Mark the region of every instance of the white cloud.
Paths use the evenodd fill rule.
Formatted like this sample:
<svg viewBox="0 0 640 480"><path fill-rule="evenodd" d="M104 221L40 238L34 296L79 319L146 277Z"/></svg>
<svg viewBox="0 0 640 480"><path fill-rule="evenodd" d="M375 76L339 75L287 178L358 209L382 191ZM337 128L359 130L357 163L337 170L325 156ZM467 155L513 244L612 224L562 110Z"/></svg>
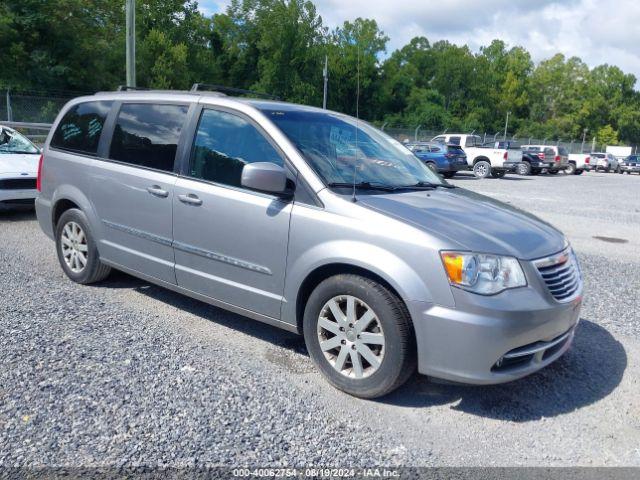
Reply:
<svg viewBox="0 0 640 480"><path fill-rule="evenodd" d="M426 0L315 0L318 11L327 25L333 27L358 17L373 18L389 37L388 53L403 46L412 38L419 35L425 36L432 42L443 39L458 44L468 44L474 51L497 37L512 46L521 45L529 51L536 62L560 52L568 56L578 56L591 67L604 63L616 65L626 72L640 77L640 2L633 0L444 0L437 2ZM224 10L228 0L205 0L208 11L214 3L219 11Z"/></svg>

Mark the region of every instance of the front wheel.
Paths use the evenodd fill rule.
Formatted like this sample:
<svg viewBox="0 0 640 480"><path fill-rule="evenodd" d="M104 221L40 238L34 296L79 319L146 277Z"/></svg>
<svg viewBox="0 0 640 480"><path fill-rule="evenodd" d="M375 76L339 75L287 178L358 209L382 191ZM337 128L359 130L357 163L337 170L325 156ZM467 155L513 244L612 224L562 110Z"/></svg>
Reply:
<svg viewBox="0 0 640 480"><path fill-rule="evenodd" d="M491 165L488 161L484 160L479 160L481 161L476 162L473 167L473 171L474 175L478 178L487 178L491 173Z"/></svg>
<svg viewBox="0 0 640 480"><path fill-rule="evenodd" d="M305 308L303 326L305 342L311 358L324 376L335 387L357 397L374 398L387 394L404 383L415 370L415 339L409 315L402 301L384 286L368 278L350 274L341 274L329 278L320 283L311 294Z"/></svg>
<svg viewBox="0 0 640 480"><path fill-rule="evenodd" d="M108 266L103 264L100 260L95 241L89 228L87 219L84 213L78 209L69 209L62 214L56 226L56 248L59 261L64 272L72 281L82 284L88 284L97 282L107 277L112 269Z"/></svg>
<svg viewBox="0 0 640 480"><path fill-rule="evenodd" d="M574 163L570 163L565 171L566 174L569 175L575 174L576 170L576 166Z"/></svg>

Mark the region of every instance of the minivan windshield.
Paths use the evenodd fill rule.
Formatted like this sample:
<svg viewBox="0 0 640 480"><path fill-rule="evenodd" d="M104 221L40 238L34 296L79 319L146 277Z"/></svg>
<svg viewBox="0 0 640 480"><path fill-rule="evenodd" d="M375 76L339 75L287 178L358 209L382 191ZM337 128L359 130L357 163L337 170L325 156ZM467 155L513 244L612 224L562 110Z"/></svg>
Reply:
<svg viewBox="0 0 640 480"><path fill-rule="evenodd" d="M271 107L261 109L301 152L309 164L328 186L337 186L347 184L370 185L399 188L428 184L443 185L446 184L409 150L397 141L364 122L342 114L326 111L279 109Z"/></svg>

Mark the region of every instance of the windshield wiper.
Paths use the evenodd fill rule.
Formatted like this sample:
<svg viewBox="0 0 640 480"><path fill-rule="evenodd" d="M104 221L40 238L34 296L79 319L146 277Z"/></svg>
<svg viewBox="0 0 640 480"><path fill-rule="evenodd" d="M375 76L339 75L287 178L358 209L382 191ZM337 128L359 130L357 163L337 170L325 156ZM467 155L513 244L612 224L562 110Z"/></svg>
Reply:
<svg viewBox="0 0 640 480"><path fill-rule="evenodd" d="M456 186L444 183L434 183L422 181L420 181L415 184L403 186L402 188L435 188L439 187L446 188L450 189L457 188Z"/></svg>
<svg viewBox="0 0 640 480"><path fill-rule="evenodd" d="M354 188L364 190L373 190L390 191L394 191L398 189L398 187L393 186L375 182L362 181L364 182L353 183L345 182L331 182L326 185L329 187L335 187Z"/></svg>

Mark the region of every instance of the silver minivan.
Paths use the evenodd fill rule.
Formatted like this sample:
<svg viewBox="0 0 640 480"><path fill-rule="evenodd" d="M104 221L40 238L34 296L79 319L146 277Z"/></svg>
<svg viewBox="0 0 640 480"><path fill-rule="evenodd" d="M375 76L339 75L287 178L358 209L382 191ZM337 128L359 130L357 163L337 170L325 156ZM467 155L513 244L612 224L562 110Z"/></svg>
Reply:
<svg viewBox="0 0 640 480"><path fill-rule="evenodd" d="M197 92L125 91L103 93L71 100L59 114L45 144L39 171L40 194L35 205L41 229L55 241L60 265L70 280L84 284L102 281L113 268L211 304L303 335L311 358L330 383L355 396L371 398L387 394L407 380L414 372L455 382L493 384L521 378L553 362L571 346L583 298L579 264L565 237L554 227L521 210L446 183L401 144L364 122L336 112L282 102Z"/></svg>

